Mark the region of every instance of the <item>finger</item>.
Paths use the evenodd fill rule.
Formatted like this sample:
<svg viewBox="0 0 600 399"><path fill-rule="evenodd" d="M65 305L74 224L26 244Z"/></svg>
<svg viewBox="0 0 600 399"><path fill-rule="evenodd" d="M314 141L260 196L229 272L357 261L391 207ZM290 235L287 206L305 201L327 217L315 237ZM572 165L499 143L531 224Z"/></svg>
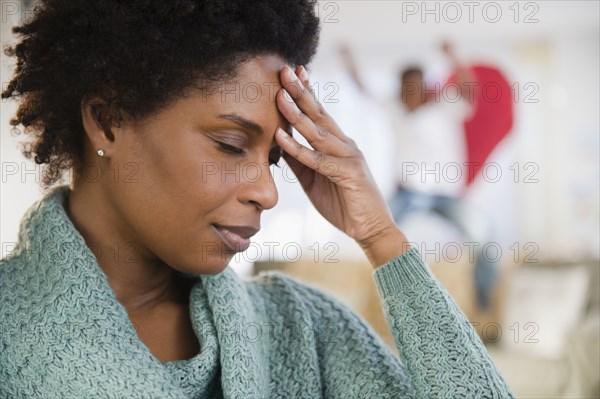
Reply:
<svg viewBox="0 0 600 399"><path fill-rule="evenodd" d="M283 158L290 167L297 178L304 188L308 190L312 184L317 182L321 179L330 180L336 183L340 181L339 166L338 162L332 162L328 161L321 165L317 171L307 167L288 153L284 151L282 155Z"/></svg>
<svg viewBox="0 0 600 399"><path fill-rule="evenodd" d="M305 66L297 66L295 72L298 77L304 86L310 90L311 89L309 80L309 76L308 73L304 67Z"/></svg>
<svg viewBox="0 0 600 399"><path fill-rule="evenodd" d="M316 172L310 168L305 166L291 155L284 151L283 152L282 156L286 162L290 167L294 175L297 177L298 181L307 193L314 180Z"/></svg>
<svg viewBox="0 0 600 399"><path fill-rule="evenodd" d="M290 67L286 65L282 68L281 77L282 85L290 95L300 109L312 120L317 124L322 126L342 141L346 137L331 116L327 112L317 98L311 91L309 86L302 83L298 77Z"/></svg>
<svg viewBox="0 0 600 399"><path fill-rule="evenodd" d="M296 67L296 74L304 86L309 92L315 100L315 101L319 101L314 90L311 86L308 73L304 66L301 65Z"/></svg>
<svg viewBox="0 0 600 399"><path fill-rule="evenodd" d="M277 104L280 111L290 123L308 142L314 149L336 156L345 156L349 155L350 148L345 148L349 146L328 131L328 130L312 121L308 116L301 111L289 94L285 89L281 89L276 98Z"/></svg>
<svg viewBox="0 0 600 399"><path fill-rule="evenodd" d="M307 167L316 171L320 172L324 169L331 169L332 165L337 164L337 160L328 155L317 150L312 150L306 147L297 141L290 135L280 128L278 128L275 135L277 143L281 146L282 150L287 153Z"/></svg>

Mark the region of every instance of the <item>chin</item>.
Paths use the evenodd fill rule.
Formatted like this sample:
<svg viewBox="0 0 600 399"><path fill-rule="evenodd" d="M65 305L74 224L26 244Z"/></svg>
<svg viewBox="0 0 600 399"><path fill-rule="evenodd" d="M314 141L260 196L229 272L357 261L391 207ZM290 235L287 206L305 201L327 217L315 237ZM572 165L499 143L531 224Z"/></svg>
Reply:
<svg viewBox="0 0 600 399"><path fill-rule="evenodd" d="M220 273L225 270L228 265L231 261L234 255L227 254L215 255L205 256L203 260L201 255L197 258L202 259L197 261L193 260L186 262L187 267L183 268L178 268L182 273L194 274L215 275Z"/></svg>
<svg viewBox="0 0 600 399"><path fill-rule="evenodd" d="M225 270L229 263L229 261L225 263L224 262L211 264L210 266L204 266L201 271L197 272L201 274L216 275L220 273Z"/></svg>

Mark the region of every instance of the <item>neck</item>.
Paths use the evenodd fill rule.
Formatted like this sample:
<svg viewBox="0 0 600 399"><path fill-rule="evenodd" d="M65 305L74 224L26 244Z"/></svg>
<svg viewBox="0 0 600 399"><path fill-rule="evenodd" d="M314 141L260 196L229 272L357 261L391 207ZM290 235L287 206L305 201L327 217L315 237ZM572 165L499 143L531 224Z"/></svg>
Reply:
<svg viewBox="0 0 600 399"><path fill-rule="evenodd" d="M178 278L174 270L149 251L140 241L127 225L126 221L119 215L100 183L73 184L66 206L67 213L76 228L84 238L87 245L96 257L100 267L106 275L118 301L131 313L142 313L150 311L159 305L169 302L186 302L188 293L180 289L183 280Z"/></svg>

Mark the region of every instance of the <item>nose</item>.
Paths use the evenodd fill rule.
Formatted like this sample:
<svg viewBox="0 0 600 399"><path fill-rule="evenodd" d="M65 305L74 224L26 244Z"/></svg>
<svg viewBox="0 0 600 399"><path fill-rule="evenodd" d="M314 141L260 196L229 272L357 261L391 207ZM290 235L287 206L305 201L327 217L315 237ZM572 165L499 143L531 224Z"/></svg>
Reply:
<svg viewBox="0 0 600 399"><path fill-rule="evenodd" d="M268 161L261 164L253 162L245 165L242 174L242 181L243 187L239 192L241 202L248 203L253 203L258 206L260 210L265 210L273 208L278 203L278 193Z"/></svg>

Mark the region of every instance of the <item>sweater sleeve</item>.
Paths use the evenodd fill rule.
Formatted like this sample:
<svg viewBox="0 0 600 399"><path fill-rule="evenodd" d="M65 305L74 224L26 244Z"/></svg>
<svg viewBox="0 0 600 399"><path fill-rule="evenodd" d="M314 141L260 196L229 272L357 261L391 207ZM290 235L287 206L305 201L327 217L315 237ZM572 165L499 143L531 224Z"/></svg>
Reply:
<svg viewBox="0 0 600 399"><path fill-rule="evenodd" d="M433 276L415 247L375 270L373 274L383 306L384 313L417 398L514 398L503 378L490 358L482 342L462 311L458 307L447 291Z"/></svg>

